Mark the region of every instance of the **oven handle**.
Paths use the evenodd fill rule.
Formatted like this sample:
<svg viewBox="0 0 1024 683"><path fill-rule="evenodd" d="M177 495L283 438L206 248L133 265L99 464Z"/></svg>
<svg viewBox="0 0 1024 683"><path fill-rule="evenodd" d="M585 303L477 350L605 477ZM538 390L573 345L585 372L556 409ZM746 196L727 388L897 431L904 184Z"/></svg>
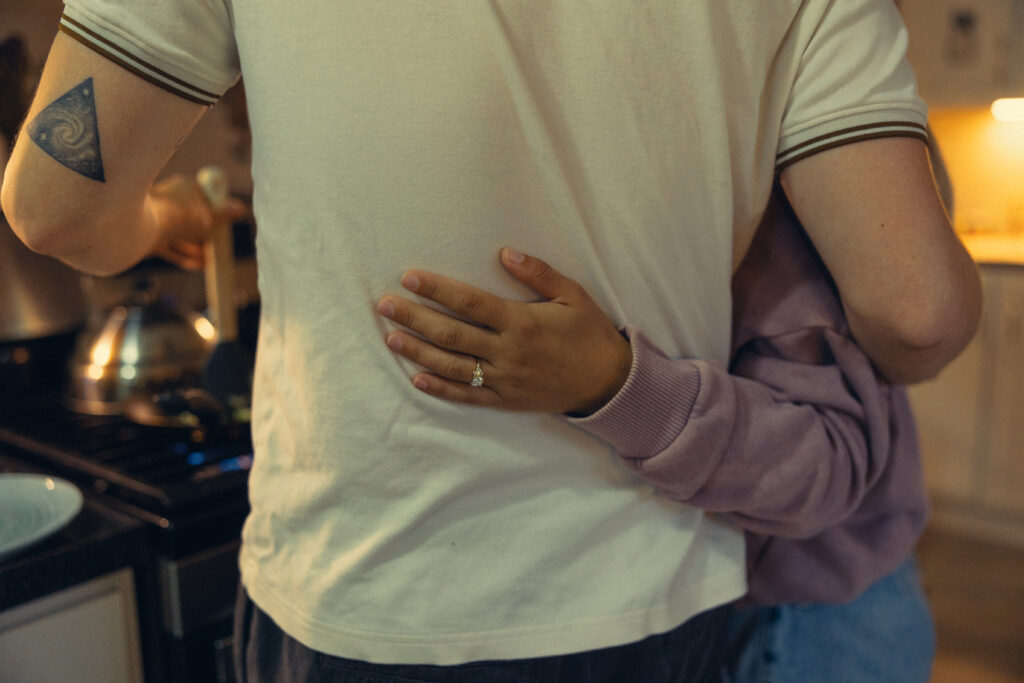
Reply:
<svg viewBox="0 0 1024 683"><path fill-rule="evenodd" d="M217 619L230 618L234 610L239 578L238 564L239 540L235 540L202 552L176 560L160 558L160 588L164 630L181 640L194 630Z"/></svg>
<svg viewBox="0 0 1024 683"><path fill-rule="evenodd" d="M233 655L233 649L235 640L233 634L217 639L213 642L216 683L235 683L237 679L235 669Z"/></svg>

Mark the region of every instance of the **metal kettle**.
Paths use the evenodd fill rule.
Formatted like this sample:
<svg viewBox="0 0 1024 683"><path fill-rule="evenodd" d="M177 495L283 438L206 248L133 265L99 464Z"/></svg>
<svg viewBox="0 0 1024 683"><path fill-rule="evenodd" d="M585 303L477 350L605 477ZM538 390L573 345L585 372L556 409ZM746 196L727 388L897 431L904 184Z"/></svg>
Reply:
<svg viewBox="0 0 1024 683"><path fill-rule="evenodd" d="M204 361L215 343L215 331L211 321L201 314L158 295L148 280L144 278L137 281L133 302L113 308L101 325L82 334L77 341L70 363L69 403L75 411L91 414L121 414L128 398L139 392L156 392L201 384Z"/></svg>

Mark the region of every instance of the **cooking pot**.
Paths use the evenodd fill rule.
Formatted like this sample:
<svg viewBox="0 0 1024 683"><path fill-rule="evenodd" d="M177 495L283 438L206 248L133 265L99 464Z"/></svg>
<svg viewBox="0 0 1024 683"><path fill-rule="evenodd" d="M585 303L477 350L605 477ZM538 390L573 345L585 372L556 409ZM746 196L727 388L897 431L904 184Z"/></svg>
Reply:
<svg viewBox="0 0 1024 683"><path fill-rule="evenodd" d="M148 280L141 278L137 282L132 303L113 308L101 324L79 336L70 363L69 402L75 411L93 414L119 414L123 412L125 403L133 394L159 392L202 385L203 365L213 346L215 335L213 325L206 317L167 298L159 297Z"/></svg>
<svg viewBox="0 0 1024 683"><path fill-rule="evenodd" d="M87 307L79 273L55 259L36 254L23 245L4 220L0 218L0 342L10 342L42 338L69 332L83 324Z"/></svg>

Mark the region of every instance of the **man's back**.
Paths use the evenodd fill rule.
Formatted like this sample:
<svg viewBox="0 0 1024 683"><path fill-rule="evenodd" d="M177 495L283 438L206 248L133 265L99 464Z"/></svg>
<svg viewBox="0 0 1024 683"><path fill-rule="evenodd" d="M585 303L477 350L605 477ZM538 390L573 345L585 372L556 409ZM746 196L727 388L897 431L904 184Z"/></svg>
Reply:
<svg viewBox="0 0 1024 683"><path fill-rule="evenodd" d="M903 56L904 36L897 16L885 0L748 2L533 2L318 2L315 11L292 4L196 0L151 8L97 0L69 1L63 30L89 46L139 57L130 63L164 88L199 100L228 86L240 67L246 81L252 128L262 316L255 382L253 512L245 529L242 576L254 601L299 640L318 650L358 659L438 663L539 656L621 644L663 630L743 592L741 537L691 509L665 501L617 466L605 445L552 416L495 413L435 403L408 385L409 369L386 350L373 304L410 265L452 274L506 296L517 293L489 257L504 243L546 257L564 273L580 281L617 323L634 323L670 354L725 360L729 341L729 280L757 225L778 166L859 136L923 134L924 114Z"/></svg>

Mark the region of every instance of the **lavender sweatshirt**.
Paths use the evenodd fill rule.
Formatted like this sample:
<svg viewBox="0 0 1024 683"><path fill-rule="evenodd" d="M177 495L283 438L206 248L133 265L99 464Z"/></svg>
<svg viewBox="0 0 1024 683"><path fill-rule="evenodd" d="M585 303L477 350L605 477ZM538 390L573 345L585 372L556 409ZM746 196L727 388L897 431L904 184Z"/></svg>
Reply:
<svg viewBox="0 0 1024 683"><path fill-rule="evenodd" d="M733 278L734 317L731 368L700 360L669 359L636 329L626 326L635 359L627 382L613 400L593 415L571 421L612 444L622 462L666 495L723 517L746 531L750 603L847 602L908 558L926 522L927 506L915 428L905 389L882 380L852 337L833 281L777 189L753 244Z"/></svg>

